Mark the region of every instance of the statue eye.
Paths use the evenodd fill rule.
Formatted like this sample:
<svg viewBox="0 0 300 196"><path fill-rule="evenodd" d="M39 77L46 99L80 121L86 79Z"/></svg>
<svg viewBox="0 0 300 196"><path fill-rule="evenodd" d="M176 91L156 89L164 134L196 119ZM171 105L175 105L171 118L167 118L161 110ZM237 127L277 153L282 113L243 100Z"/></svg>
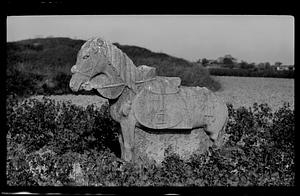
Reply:
<svg viewBox="0 0 300 196"><path fill-rule="evenodd" d="M90 55L85 55L84 54L83 59L87 59L89 56Z"/></svg>

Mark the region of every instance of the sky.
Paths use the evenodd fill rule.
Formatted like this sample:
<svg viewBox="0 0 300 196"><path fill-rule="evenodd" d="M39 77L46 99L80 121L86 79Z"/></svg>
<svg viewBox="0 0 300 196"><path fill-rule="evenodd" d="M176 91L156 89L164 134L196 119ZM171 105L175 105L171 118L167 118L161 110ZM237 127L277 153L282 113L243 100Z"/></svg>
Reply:
<svg viewBox="0 0 300 196"><path fill-rule="evenodd" d="M112 42L117 42L124 45L134 45L146 48L154 52L162 52L177 57L186 59L190 61L195 61L202 58L213 59L229 54L236 58L239 62L242 60L252 63L269 62L273 64L278 61L288 65L294 65L294 17L281 15L56 15L48 16L45 15L41 16L7 16L7 42L42 37L69 37L75 39L87 39L91 37L99 36Z"/></svg>

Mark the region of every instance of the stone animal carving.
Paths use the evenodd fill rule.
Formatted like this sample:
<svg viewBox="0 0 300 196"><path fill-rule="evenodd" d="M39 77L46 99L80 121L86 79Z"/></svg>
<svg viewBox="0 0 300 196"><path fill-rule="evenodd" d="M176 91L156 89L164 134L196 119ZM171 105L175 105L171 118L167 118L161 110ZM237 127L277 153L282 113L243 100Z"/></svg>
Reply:
<svg viewBox="0 0 300 196"><path fill-rule="evenodd" d="M135 160L134 146L135 142L135 128L150 129L161 132L166 132L169 130L190 130L199 128L203 128L211 140L218 145L218 137L219 133L224 127L227 121L228 113L226 105L210 91L204 87L187 87L181 86L181 79L178 77L169 77L157 76L155 68L144 65L136 67L130 58L119 49L108 41L98 37L90 39L82 46L78 54L76 64L71 68L72 76L69 85L72 91L97 89L100 95L109 100L110 108L110 113L113 119L120 123L122 132L119 137L121 149L122 157L125 161L130 161Z"/></svg>

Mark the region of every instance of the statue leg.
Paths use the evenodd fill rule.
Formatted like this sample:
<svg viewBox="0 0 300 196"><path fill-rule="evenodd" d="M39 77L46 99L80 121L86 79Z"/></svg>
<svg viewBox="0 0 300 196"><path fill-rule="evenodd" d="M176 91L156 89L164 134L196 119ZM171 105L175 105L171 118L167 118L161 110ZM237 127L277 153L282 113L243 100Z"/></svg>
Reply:
<svg viewBox="0 0 300 196"><path fill-rule="evenodd" d="M207 117L206 121L207 125L205 129L206 132L210 139L214 142L215 142L218 136L219 129L218 124L217 122L216 124L216 120L215 117Z"/></svg>
<svg viewBox="0 0 300 196"><path fill-rule="evenodd" d="M217 103L217 104L214 108L215 111L214 112L215 115L207 117L206 118L206 125L207 123L206 131L208 134L211 140L218 145L217 143L219 143L218 140L223 136L219 136L221 133L221 135L224 133L222 132L226 125L228 117L228 112L227 107L225 104Z"/></svg>
<svg viewBox="0 0 300 196"><path fill-rule="evenodd" d="M119 137L118 137L120 145L121 155L121 159L124 159L124 145L123 138L122 134L119 134Z"/></svg>
<svg viewBox="0 0 300 196"><path fill-rule="evenodd" d="M225 129L229 118L227 117L224 124L223 125L223 126L218 134L218 137L215 143L217 146L220 146L224 144L224 139Z"/></svg>
<svg viewBox="0 0 300 196"><path fill-rule="evenodd" d="M134 134L135 130L136 120L133 114L131 112L128 116L128 117L122 119L120 123L121 125L122 132L124 145L123 152L122 152L124 160L127 161L134 161Z"/></svg>

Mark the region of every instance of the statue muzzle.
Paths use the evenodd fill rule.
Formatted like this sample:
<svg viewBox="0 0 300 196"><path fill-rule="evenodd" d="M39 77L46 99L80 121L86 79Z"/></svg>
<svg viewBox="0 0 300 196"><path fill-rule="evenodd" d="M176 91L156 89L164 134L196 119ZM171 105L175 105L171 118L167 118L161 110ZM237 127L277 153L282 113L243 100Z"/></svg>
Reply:
<svg viewBox="0 0 300 196"><path fill-rule="evenodd" d="M87 81L87 77L84 76L77 73L73 74L69 84L69 86L71 89L71 90L76 92L80 90L81 90L81 85Z"/></svg>
<svg viewBox="0 0 300 196"><path fill-rule="evenodd" d="M76 65L74 65L73 67L72 65L71 72L72 74L76 74L74 73L78 72Z"/></svg>

